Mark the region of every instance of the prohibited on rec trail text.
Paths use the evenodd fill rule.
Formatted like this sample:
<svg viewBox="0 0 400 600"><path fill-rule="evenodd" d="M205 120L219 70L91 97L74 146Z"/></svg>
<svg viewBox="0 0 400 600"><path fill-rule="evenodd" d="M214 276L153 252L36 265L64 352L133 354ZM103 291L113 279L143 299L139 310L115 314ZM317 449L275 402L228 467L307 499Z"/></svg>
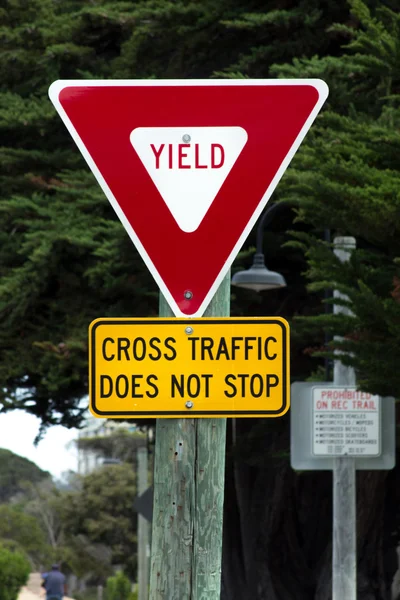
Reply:
<svg viewBox="0 0 400 600"><path fill-rule="evenodd" d="M228 317L189 319L165 318L103 318L93 321L89 330L89 364L90 410L94 416L112 418L171 417L277 417L286 413L290 405L289 348L289 325L281 317L233 318Z"/></svg>

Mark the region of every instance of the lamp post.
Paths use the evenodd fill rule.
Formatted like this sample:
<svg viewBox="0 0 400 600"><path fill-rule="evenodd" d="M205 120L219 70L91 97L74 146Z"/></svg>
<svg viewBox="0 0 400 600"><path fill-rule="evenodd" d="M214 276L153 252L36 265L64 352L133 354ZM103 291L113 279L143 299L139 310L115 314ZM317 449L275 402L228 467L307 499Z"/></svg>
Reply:
<svg viewBox="0 0 400 600"><path fill-rule="evenodd" d="M281 203L277 204L273 204L265 210L258 224L256 236L256 252L253 259L253 264L249 269L237 272L232 276L231 285L253 290L259 292L263 290L268 290L286 287L286 282L284 278L280 273L269 270L266 266L263 251L263 235L265 227L269 224L275 214L288 205ZM236 418L232 418L231 421L233 446L236 446Z"/></svg>
<svg viewBox="0 0 400 600"><path fill-rule="evenodd" d="M286 282L283 276L279 273L269 270L266 266L262 247L263 245L263 235L265 227L269 224L275 214L288 205L282 203L274 204L265 211L260 220L257 228L256 247L256 252L253 260L253 264L249 269L237 272L232 276L231 284L240 287L254 290L258 292L264 290L286 287Z"/></svg>

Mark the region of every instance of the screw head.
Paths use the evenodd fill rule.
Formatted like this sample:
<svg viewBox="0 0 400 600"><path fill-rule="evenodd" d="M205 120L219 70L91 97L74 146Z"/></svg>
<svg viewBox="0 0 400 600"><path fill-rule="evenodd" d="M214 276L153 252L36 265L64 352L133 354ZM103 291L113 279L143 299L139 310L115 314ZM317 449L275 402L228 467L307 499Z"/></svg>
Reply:
<svg viewBox="0 0 400 600"><path fill-rule="evenodd" d="M189 326L185 328L185 333L189 335L193 333L193 328Z"/></svg>
<svg viewBox="0 0 400 600"><path fill-rule="evenodd" d="M193 293L189 290L186 290L184 293L184 297L187 299L191 299L193 297Z"/></svg>
<svg viewBox="0 0 400 600"><path fill-rule="evenodd" d="M191 136L188 134L184 134L182 138L183 142L185 143L189 143L191 140Z"/></svg>
<svg viewBox="0 0 400 600"><path fill-rule="evenodd" d="M186 407L186 408L190 409L193 408L194 405L192 401L187 401L185 405Z"/></svg>

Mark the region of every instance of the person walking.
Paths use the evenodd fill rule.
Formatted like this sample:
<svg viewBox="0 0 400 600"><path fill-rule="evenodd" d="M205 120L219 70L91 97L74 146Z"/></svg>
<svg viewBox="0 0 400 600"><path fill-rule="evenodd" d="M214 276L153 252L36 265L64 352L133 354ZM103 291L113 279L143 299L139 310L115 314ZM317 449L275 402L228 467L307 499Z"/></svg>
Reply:
<svg viewBox="0 0 400 600"><path fill-rule="evenodd" d="M64 574L60 572L58 564L53 564L51 570L47 573L43 574L43 582L42 586L46 589L46 600L62 600L63 596L67 593L66 587L65 578Z"/></svg>

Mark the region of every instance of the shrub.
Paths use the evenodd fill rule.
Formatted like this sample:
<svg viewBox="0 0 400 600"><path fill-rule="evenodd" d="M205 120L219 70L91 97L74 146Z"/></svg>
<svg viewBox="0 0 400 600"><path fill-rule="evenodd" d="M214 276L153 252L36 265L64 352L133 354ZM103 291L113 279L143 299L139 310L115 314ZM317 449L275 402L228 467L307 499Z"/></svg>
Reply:
<svg viewBox="0 0 400 600"><path fill-rule="evenodd" d="M98 590L97 586L86 586L84 590L78 590L74 591L73 596L74 600L98 600Z"/></svg>
<svg viewBox="0 0 400 600"><path fill-rule="evenodd" d="M108 578L106 582L106 600L127 600L131 593L131 584L128 578L122 571L118 571L115 575Z"/></svg>
<svg viewBox="0 0 400 600"><path fill-rule="evenodd" d="M12 551L3 547L0 547L0 600L16 600L20 589L27 581L30 571L30 564L25 555L17 551Z"/></svg>

